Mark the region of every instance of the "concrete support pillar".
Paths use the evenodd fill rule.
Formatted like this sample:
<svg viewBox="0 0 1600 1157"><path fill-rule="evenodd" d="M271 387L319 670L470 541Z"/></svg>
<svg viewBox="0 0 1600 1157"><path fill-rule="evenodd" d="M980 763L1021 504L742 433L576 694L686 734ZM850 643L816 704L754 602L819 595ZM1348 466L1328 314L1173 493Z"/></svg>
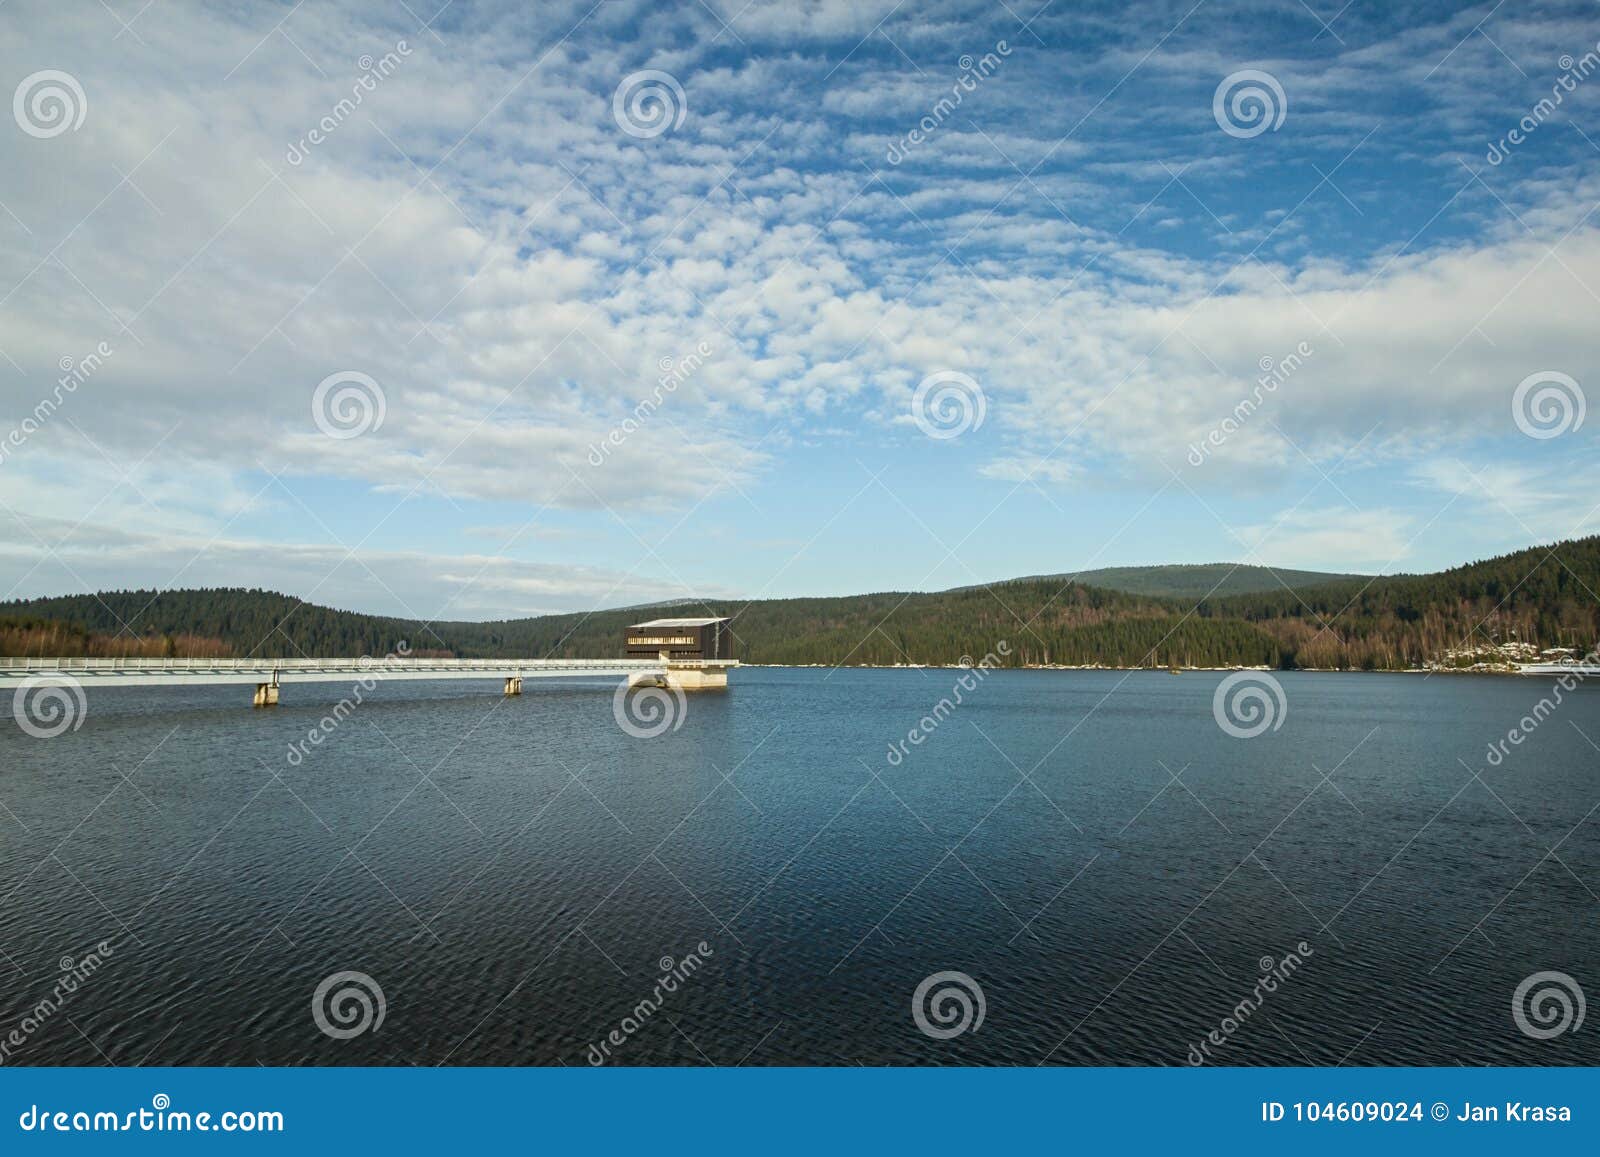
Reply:
<svg viewBox="0 0 1600 1157"><path fill-rule="evenodd" d="M520 676L512 676L506 678L504 686L504 694L507 696L520 696L523 692L523 678Z"/></svg>
<svg viewBox="0 0 1600 1157"><path fill-rule="evenodd" d="M726 690L728 686L728 678L727 669L722 667L711 668L682 665L669 665L666 674L666 683L669 688L685 692L715 690Z"/></svg>
<svg viewBox="0 0 1600 1157"><path fill-rule="evenodd" d="M274 683L263 683L257 685L254 696L253 706L257 708L276 706L279 702L279 686Z"/></svg>

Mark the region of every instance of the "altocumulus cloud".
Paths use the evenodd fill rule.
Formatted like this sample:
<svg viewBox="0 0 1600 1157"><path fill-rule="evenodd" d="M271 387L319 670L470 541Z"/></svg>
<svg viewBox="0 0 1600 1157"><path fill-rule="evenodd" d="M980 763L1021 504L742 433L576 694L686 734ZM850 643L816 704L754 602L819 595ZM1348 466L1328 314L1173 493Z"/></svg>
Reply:
<svg viewBox="0 0 1600 1157"><path fill-rule="evenodd" d="M490 5L424 26L400 5L355 3L284 10L148 10L121 38L102 9L17 0L0 11L0 73L9 79L54 66L74 74L90 99L82 127L54 139L0 132L0 399L9 415L31 411L62 358L109 340L117 355L0 476L19 528L0 585L98 581L88 553L128 531L211 553L186 574L225 572L218 559L281 559L280 582L304 591L321 576L326 536L353 547L366 528L322 527L303 508L343 494L379 518L392 502L433 500L497 525L505 512L671 513L783 474L805 440L867 430L887 448L916 442L905 411L917 383L933 370L963 370L980 382L989 406L980 448L951 447L951 485L1134 487L1163 481L1258 377L1260 360L1311 342L1318 352L1193 482L1225 505L1229 489L1336 457L1380 429L1363 454L1450 457L1517 438L1505 412L1510 386L1545 366L1598 381L1591 337L1600 266L1599 181L1555 163L1478 177L1455 160L1500 111L1482 80L1498 63L1457 19L1393 30L1350 16L1349 40L1275 64L1292 102L1282 129L1252 142L1214 132L1209 96L1219 78L1275 47L1244 38L1219 50L1215 27L1180 22L1161 5L1135 6L1117 39L1069 13L1046 12L1030 30L992 4L872 5ZM483 561L468 548L428 564L452 580L413 586L392 544L351 553L391 568L400 601L492 613L679 592L689 583L669 569L538 560L539 572ZM882 152L976 55L1006 37L1014 51L948 125L890 174ZM347 441L320 436L308 410L315 383L346 369L369 375L384 391L383 425ZM686 93L683 123L648 140L619 132L610 102L620 80L645 68L670 73ZM587 449L635 412L663 370L705 342L716 351L596 470ZM1384 229L1371 174L1403 156L1439 225ZM404 40L409 51L324 142L290 166L284 152L349 94L363 67ZM1533 61L1577 34L1580 22L1536 9L1519 15L1513 46ZM1435 139L1369 97L1375 76L1460 130ZM1349 521L1300 545L1323 554L1373 530ZM143 580L162 582L171 559L142 539ZM1311 156L1327 171L1352 156L1331 187L1300 179ZM462 599L455 580L483 573L483 592ZM1404 549L1403 515L1377 541ZM1239 192L1251 180L1270 190L1266 206ZM53 518L72 528L67 540L39 534ZM56 489L75 470L95 484ZM1439 469L1407 476L1436 488Z"/></svg>

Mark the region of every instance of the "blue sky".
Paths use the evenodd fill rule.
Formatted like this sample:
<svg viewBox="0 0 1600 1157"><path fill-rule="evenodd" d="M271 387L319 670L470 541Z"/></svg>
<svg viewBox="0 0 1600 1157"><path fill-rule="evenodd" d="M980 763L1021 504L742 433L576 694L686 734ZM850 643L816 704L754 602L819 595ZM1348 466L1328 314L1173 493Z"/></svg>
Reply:
<svg viewBox="0 0 1600 1157"><path fill-rule="evenodd" d="M0 9L0 87L15 97L0 142L0 586L11 597L133 586L253 585L354 609L437 618L485 618L628 604L689 593L731 598L941 587L1092 566L1225 560L1366 572L1426 570L1597 529L1592 482L1600 249L1600 10L1592 4L1056 3L450 3L70 5L14 0Z"/></svg>

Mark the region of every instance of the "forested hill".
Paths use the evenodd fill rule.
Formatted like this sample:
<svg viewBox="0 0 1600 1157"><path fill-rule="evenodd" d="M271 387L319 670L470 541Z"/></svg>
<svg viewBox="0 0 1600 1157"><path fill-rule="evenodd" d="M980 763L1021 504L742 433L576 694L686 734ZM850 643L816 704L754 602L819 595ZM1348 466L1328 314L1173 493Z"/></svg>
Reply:
<svg viewBox="0 0 1600 1157"><path fill-rule="evenodd" d="M1204 615L1245 621L1271 632L1284 643L1289 660L1296 666L1404 668L1442 659L1447 650L1518 642L1541 648L1566 647L1587 654L1600 642L1600 535L1512 553L1431 574L1348 580L1317 586L1225 598L1201 605Z"/></svg>
<svg viewBox="0 0 1600 1157"><path fill-rule="evenodd" d="M1430 575L1343 578L1303 585L1283 572L1288 585L1201 600L1118 591L1054 578L1033 578L937 593L882 593L854 596L675 605L670 613L732 615L741 658L749 662L843 664L952 663L993 653L1006 641L1006 665L1054 664L1407 668L1445 660L1448 652L1513 641L1588 651L1600 636L1600 536L1517 552ZM223 654L277 657L386 654L404 639L415 653L469 657L607 657L621 654L624 625L655 613L636 609L481 623L421 623L334 610L263 590L114 591L0 604L0 654Z"/></svg>
<svg viewBox="0 0 1600 1157"><path fill-rule="evenodd" d="M1367 579L1365 574L1331 574L1327 571L1299 570L1229 562L1204 562L1159 566L1110 566L1092 570L1066 571L1059 574L1031 575L1016 582L1073 582L1132 595L1154 595L1161 598L1186 599L1222 598L1227 596L1322 585L1344 579Z"/></svg>
<svg viewBox="0 0 1600 1157"><path fill-rule="evenodd" d="M127 655L191 654L197 640L211 640L213 647L207 654L273 657L383 655L400 639L411 640L416 648L439 647L441 654L450 652L412 621L379 617L321 607L281 594L253 588L114 591L0 603L0 654L58 653L47 649L57 638L42 627L48 623L65 624L80 637L78 654ZM31 638L39 644L30 647L17 644Z"/></svg>

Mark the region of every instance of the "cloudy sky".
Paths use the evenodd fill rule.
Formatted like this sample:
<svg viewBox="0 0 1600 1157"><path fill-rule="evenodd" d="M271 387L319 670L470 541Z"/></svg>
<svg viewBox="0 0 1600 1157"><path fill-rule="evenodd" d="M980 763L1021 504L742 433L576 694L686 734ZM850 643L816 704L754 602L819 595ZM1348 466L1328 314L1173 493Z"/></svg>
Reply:
<svg viewBox="0 0 1600 1157"><path fill-rule="evenodd" d="M1072 3L1061 0L688 0L687 4L401 0L213 3L11 0L0 6L0 210L0 596L131 587L258 585L341 607L442 619L520 615L694 594L764 596L932 588L1095 566L1223 559L1364 572L1422 570L1600 529L1592 473L1600 415L1585 415L1600 363L1600 9L1592 3L1396 4L1328 0Z"/></svg>

